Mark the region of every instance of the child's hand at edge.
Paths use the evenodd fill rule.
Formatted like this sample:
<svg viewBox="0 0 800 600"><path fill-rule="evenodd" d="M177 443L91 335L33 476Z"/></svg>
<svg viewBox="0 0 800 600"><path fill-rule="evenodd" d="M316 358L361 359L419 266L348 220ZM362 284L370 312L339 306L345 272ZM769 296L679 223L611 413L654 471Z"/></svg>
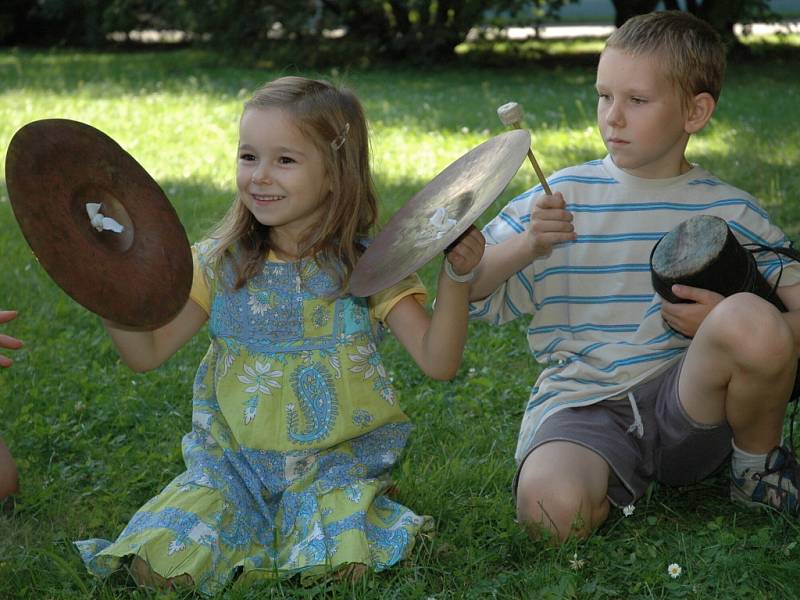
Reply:
<svg viewBox="0 0 800 600"><path fill-rule="evenodd" d="M566 203L561 192L556 192L551 195L544 195L537 198L530 216L530 227L526 230L531 242L531 260L549 255L554 245L560 243L574 240L576 236L573 224L573 214L566 209Z"/></svg>
<svg viewBox="0 0 800 600"><path fill-rule="evenodd" d="M485 239L482 233L472 224L445 252L446 256L445 260L449 261L455 273L461 276L466 275L474 270L480 262L484 252L485 246Z"/></svg>
<svg viewBox="0 0 800 600"><path fill-rule="evenodd" d="M7 335L0 334L0 347L15 350L20 348L24 345L22 341ZM17 311L9 310L0 310L0 323L5 323L15 319L17 315ZM12 365L13 361L7 357L0 354L0 367L6 368Z"/></svg>

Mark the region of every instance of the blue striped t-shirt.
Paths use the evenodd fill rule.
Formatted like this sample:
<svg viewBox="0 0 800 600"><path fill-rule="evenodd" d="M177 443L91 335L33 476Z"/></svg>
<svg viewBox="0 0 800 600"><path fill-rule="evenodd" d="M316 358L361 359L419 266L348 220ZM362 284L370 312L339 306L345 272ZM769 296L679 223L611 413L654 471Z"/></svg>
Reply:
<svg viewBox="0 0 800 600"><path fill-rule="evenodd" d="M783 246L789 243L784 233L770 222L767 214L749 194L726 184L697 165L684 175L666 179L642 179L623 172L609 157L559 171L548 180L552 189L561 192L574 218L577 240L555 246L550 256L539 258L506 281L487 298L470 304L471 317L500 324L524 315L532 315L526 336L535 359L547 365L531 391L521 426L516 455L518 461L525 457L534 434L544 419L565 407L586 405L625 394L629 388L662 372L683 354L691 340L665 327L660 314L661 298L653 292L648 259L653 245L668 231L695 214L712 214L725 219L740 242ZM539 185L515 198L482 230L489 244L497 244L527 229L535 198L543 192ZM780 261L775 255L759 257L759 269L772 281L780 271ZM780 285L800 283L800 264L786 263Z"/></svg>

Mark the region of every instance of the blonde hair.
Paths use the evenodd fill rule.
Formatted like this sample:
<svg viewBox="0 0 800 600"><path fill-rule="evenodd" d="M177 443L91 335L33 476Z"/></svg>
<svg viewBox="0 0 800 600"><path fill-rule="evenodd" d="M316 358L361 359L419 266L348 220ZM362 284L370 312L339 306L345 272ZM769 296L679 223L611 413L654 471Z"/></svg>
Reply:
<svg viewBox="0 0 800 600"><path fill-rule="evenodd" d="M650 54L656 57L664 68L667 76L678 89L687 106L693 97L706 91L718 102L720 94L726 65L726 48L719 35L708 23L688 13L680 11L661 11L636 16L629 19L607 39L605 48L612 48L634 55Z"/></svg>
<svg viewBox="0 0 800 600"><path fill-rule="evenodd" d="M370 170L368 129L361 104L352 92L325 81L293 76L288 76L266 83L244 104L243 110L277 108L289 114L298 128L315 146L321 155L331 189L326 199L329 205L318 222L300 242L300 258L311 257L338 280L340 290L345 290L358 257L363 250L360 244L370 233L377 218L377 198ZM218 241L211 259L221 258L226 253L232 257L236 248L236 290L261 271L270 246L269 227L259 223L238 196L210 236Z"/></svg>

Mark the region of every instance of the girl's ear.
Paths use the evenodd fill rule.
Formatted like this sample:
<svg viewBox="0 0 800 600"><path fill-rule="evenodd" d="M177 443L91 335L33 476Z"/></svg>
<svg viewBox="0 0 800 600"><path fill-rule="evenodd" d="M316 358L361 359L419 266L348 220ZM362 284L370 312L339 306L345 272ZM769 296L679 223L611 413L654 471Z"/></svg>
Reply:
<svg viewBox="0 0 800 600"><path fill-rule="evenodd" d="M690 103L685 123L685 131L691 135L701 130L709 121L716 107L716 102L711 94L707 92L703 92L694 96Z"/></svg>

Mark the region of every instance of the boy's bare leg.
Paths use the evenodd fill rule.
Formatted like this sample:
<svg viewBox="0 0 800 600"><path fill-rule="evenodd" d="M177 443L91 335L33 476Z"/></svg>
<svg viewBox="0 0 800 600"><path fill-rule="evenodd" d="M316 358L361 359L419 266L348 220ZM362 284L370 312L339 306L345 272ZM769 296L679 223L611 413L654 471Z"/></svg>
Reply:
<svg viewBox="0 0 800 600"><path fill-rule="evenodd" d="M604 459L594 452L578 444L564 441L550 441L536 448L525 460L519 475L517 490L517 512L519 520L532 537L537 537L543 529L552 531L555 540L564 542L570 535L585 537L607 519L609 508L607 493L610 468Z"/></svg>
<svg viewBox="0 0 800 600"><path fill-rule="evenodd" d="M682 405L693 420L705 424L717 424L727 420L732 429L737 447L754 454L767 453L780 443L786 408L794 381L797 359L793 334L777 309L766 301L752 294L732 295L719 303L704 320L689 347L679 380L679 392Z"/></svg>

